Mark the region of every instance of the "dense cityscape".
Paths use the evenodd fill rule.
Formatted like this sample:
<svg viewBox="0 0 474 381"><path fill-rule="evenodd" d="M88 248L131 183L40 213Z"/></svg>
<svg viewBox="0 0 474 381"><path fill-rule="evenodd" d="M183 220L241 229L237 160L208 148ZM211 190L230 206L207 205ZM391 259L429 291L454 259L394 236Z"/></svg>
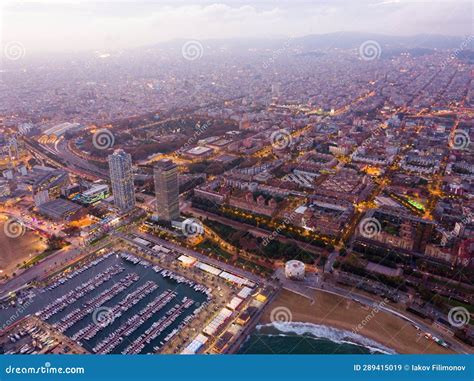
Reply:
<svg viewBox="0 0 474 381"><path fill-rule="evenodd" d="M366 353L466 354L474 352L474 149L474 38L433 36L393 37L378 34L338 33L249 41L188 39L138 48L77 53L56 58L30 58L19 40L5 45L0 84L0 352L4 354L88 354ZM282 345L278 333L294 341Z"/></svg>

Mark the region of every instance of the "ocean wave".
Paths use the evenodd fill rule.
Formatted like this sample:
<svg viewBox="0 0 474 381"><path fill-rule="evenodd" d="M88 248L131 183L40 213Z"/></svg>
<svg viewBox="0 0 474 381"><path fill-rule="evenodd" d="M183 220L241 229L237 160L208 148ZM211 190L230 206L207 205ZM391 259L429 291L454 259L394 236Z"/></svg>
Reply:
<svg viewBox="0 0 474 381"><path fill-rule="evenodd" d="M309 335L313 338L329 340L338 344L348 344L360 346L366 348L372 353L396 354L395 351L371 339L352 332L327 326L310 323L296 322L275 322L269 324L261 325L257 325L256 330L260 331L265 328L274 328L281 333L275 335L269 334L264 334L268 336L291 336L288 334L295 334L299 336Z"/></svg>

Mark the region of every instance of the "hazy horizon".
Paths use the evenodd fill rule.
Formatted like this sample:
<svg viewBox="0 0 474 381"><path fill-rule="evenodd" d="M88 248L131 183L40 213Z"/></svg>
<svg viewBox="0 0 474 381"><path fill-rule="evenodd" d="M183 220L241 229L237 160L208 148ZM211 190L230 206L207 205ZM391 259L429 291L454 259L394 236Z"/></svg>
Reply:
<svg viewBox="0 0 474 381"><path fill-rule="evenodd" d="M6 1L0 8L2 24L2 45L11 41L19 41L29 53L120 49L138 47L163 42L184 39L206 40L211 39L252 39L279 38L287 36L297 37L342 32L373 33L396 36L408 36L420 34L455 36L473 35L472 19L473 11L472 2L461 0L428 2L407 0L321 1L312 2L302 1L227 1L223 2L203 1L198 2L182 1L128 1L58 0Z"/></svg>

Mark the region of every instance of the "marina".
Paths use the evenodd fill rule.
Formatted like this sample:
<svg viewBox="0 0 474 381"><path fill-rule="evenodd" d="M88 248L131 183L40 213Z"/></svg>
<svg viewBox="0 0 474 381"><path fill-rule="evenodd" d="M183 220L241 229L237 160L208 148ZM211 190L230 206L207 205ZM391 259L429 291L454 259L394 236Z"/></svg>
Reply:
<svg viewBox="0 0 474 381"><path fill-rule="evenodd" d="M194 302L190 298L184 297L181 305L177 304L166 313L166 316L162 317L159 321L153 323L151 327L145 331L145 333L138 337L132 344L122 351L122 354L136 354L141 353L145 346L158 337L174 322L180 317L187 308L191 307ZM166 340L170 338L169 334L165 339ZM160 345L163 345L163 342L160 342ZM153 348L159 348L158 346ZM176 329L172 331L176 331Z"/></svg>
<svg viewBox="0 0 474 381"><path fill-rule="evenodd" d="M38 290L23 311L22 316L32 315L50 324L57 332L65 335L79 344L90 353L155 353L195 316L195 311L200 311L210 298L211 290L171 271L152 265L147 261L125 252L111 252L92 261L78 270L54 279L53 283L42 289ZM0 313L0 321L7 321L9 309L2 309ZM44 290L49 291L46 299Z"/></svg>
<svg viewBox="0 0 474 381"><path fill-rule="evenodd" d="M57 313L65 309L67 306L72 304L85 295L93 291L102 284L110 280L113 276L118 274L125 270L124 268L117 265L108 268L103 272L90 279L90 280L70 291L62 297L49 304L42 310L36 314L40 318L45 321Z"/></svg>
<svg viewBox="0 0 474 381"><path fill-rule="evenodd" d="M150 281L145 284L130 294L125 297L119 304L110 309L109 313L114 319L121 316L123 312L127 311L145 297L159 287L156 284ZM112 323L112 319L106 319L105 321L97 323L95 322L90 324L81 330L76 333L72 338L75 340L82 340L84 339L89 340L92 338L101 330Z"/></svg>
<svg viewBox="0 0 474 381"><path fill-rule="evenodd" d="M114 253L111 252L98 258L79 268L73 271L73 272L66 276L61 277L49 286L40 290L40 292L50 291L56 288L77 276L83 273L96 266L105 260Z"/></svg>
<svg viewBox="0 0 474 381"><path fill-rule="evenodd" d="M152 302L148 303L146 307L137 314L130 318L116 330L99 343L93 348L93 352L103 354L108 353L120 343L123 341L123 337L128 337L143 324L153 316L153 314L157 313L173 299L177 294L169 291L165 291L156 298Z"/></svg>

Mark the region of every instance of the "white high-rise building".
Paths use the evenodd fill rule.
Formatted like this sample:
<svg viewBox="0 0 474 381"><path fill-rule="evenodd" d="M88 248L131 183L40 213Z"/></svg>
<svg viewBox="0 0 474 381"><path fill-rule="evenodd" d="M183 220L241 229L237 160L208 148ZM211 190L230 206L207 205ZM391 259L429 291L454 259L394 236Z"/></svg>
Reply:
<svg viewBox="0 0 474 381"><path fill-rule="evenodd" d="M276 82L272 84L271 88L271 92L272 98L276 98L280 97L280 83L278 82Z"/></svg>
<svg viewBox="0 0 474 381"><path fill-rule="evenodd" d="M111 185L114 198L114 202L117 207L118 208L123 211L129 211L135 207L135 194L131 155L121 149L117 149L113 154L108 156L109 169L110 171Z"/></svg>
<svg viewBox="0 0 474 381"><path fill-rule="evenodd" d="M16 138L11 138L9 141L8 149L9 151L9 156L10 160L14 160L19 158L19 151L18 142Z"/></svg>

